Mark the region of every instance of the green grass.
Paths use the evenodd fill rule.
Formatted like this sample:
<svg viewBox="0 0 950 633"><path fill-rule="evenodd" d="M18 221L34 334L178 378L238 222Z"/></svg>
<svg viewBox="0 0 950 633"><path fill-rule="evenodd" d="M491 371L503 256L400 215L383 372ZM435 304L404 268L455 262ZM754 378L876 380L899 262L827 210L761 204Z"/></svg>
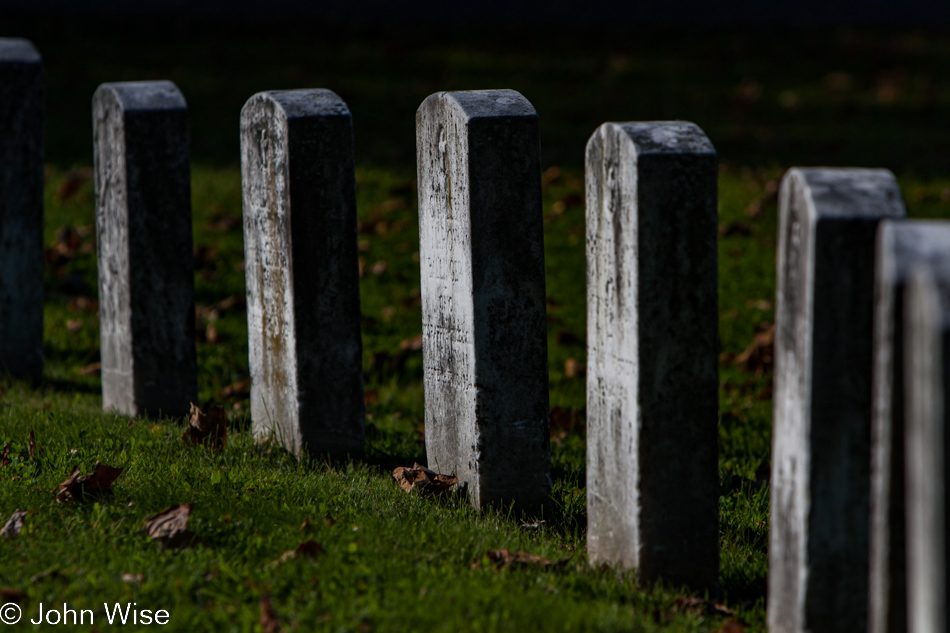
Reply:
<svg viewBox="0 0 950 633"><path fill-rule="evenodd" d="M752 631L764 631L769 487L755 483L770 455L771 373L740 370L732 361L774 317L776 218L775 185L790 164L884 165L896 170L912 217L950 217L950 135L942 123L950 112L950 38L925 34L854 32L731 34L700 33L674 39L648 33L641 38L538 30L519 40L475 34L437 37L428 44L398 35L347 31L310 38L302 25L287 25L287 33L202 34L198 28L137 48L135 35L101 35L90 51L83 28L22 21L19 33L33 38L46 56L49 105L45 243L53 249L64 226L73 226L80 242L46 271L45 379L38 387L7 380L0 384L0 444L10 442L12 463L0 469L0 519L19 508L31 511L19 539L0 542L0 585L25 592L25 612L34 618L38 603L95 609L96 629L106 630L102 603L134 601L142 608L171 611L171 630L260 630L261 599L268 595L285 630L431 631L717 631L728 617L676 601L688 592L675 586L638 586L632 574L588 566L585 553L584 376L565 371L567 362L585 363L583 145L603 120L681 118L699 122L720 151L720 452L721 598ZM552 440L554 508L537 531L509 512L473 511L463 500L429 498L400 491L389 476L393 467L424 460L421 354L400 347L421 332L412 117L418 102L436 89L514 87L531 99L541 115L545 173L544 202L551 405L556 411ZM333 87L351 104L356 132L364 360L367 400L368 458L359 464L298 460L250 438L247 399L223 390L248 378L245 313L227 299L244 295L240 176L236 165L237 115L242 102L259 89ZM227 406L230 443L220 454L182 444L180 420L132 420L102 412L99 377L78 371L98 360L93 192L90 178L88 98L101 80L172 78L182 87L192 110L193 161L192 186L199 327L199 400ZM97 460L126 468L111 494L85 503L57 504L53 493L76 465L88 472ZM174 502L195 504L190 526L201 542L183 550L163 550L145 534L144 520ZM482 560L487 549L519 549L569 563L554 569L492 569ZM322 544L325 554L274 564L284 552L311 538ZM38 453L28 456L28 431L35 432Z"/></svg>

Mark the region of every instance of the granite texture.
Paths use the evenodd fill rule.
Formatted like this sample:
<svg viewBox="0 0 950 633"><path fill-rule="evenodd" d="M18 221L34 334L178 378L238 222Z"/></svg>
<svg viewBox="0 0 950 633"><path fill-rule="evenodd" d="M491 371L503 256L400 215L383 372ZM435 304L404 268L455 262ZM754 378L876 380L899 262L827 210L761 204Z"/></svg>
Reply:
<svg viewBox="0 0 950 633"><path fill-rule="evenodd" d="M0 38L0 166L0 371L36 382L42 378L43 294L43 172L44 71L41 58L31 43L25 39Z"/></svg>
<svg viewBox="0 0 950 633"><path fill-rule="evenodd" d="M904 313L904 339L905 417L907 548L907 628L913 633L943 633L947 631L950 596L947 572L950 567L947 522L949 495L947 460L950 456L950 435L947 431L948 416L947 395L950 390L950 267L945 260L916 264L907 280L904 305L896 308Z"/></svg>
<svg viewBox="0 0 950 633"><path fill-rule="evenodd" d="M180 416L188 414L190 403L197 401L197 380L194 303L194 276L189 163L189 137L186 101L174 84L167 81L101 84L93 98L93 114L103 408L130 415L157 415Z"/></svg>
<svg viewBox="0 0 950 633"><path fill-rule="evenodd" d="M253 431L257 436L273 433L286 449L298 455L363 456L365 443L356 208L352 119L346 104L331 90L266 91L249 98L241 113L241 138L247 304Z"/></svg>
<svg viewBox="0 0 950 633"><path fill-rule="evenodd" d="M511 90L435 93L423 102L416 114L426 441L428 467L443 473L455 473L476 507L514 503L522 510L533 511L544 504L551 490L550 463L546 315L538 117L530 103L520 94Z"/></svg>
<svg viewBox="0 0 950 633"><path fill-rule="evenodd" d="M612 563L637 570L641 583L660 579L716 595L719 574L717 158L713 146L699 127L689 122L604 123L586 144L587 324L587 459L588 553L591 564Z"/></svg>
<svg viewBox="0 0 950 633"><path fill-rule="evenodd" d="M769 630L775 633L794 632L864 631L867 626L872 358L875 230L882 219L903 217L905 213L897 182L887 170L834 168L794 169L787 173L780 188L777 280L768 611Z"/></svg>
<svg viewBox="0 0 950 633"><path fill-rule="evenodd" d="M869 622L868 630L872 633L903 633L907 627L905 571L905 486L904 437L903 310L905 289L910 270L919 265L947 267L950 263L950 223L930 221L884 221L878 229L876 252L874 334L874 405L872 416L871 511Z"/></svg>

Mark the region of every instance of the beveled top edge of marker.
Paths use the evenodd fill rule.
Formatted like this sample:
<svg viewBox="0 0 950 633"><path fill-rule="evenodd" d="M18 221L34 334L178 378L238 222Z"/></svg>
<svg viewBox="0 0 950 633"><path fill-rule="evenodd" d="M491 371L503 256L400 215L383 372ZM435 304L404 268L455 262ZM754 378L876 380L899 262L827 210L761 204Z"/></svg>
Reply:
<svg viewBox="0 0 950 633"><path fill-rule="evenodd" d="M278 90L259 92L248 99L244 106L245 109L258 100L270 100L279 106L287 119L336 116L351 116L348 106L340 96L330 89L315 88L313 89Z"/></svg>
<svg viewBox="0 0 950 633"><path fill-rule="evenodd" d="M103 83L97 89L94 101L101 92L110 91L115 97L124 112L188 109L183 95L173 82L165 80L157 81L146 81Z"/></svg>
<svg viewBox="0 0 950 633"><path fill-rule="evenodd" d="M601 127L614 126L622 130L634 144L638 155L659 154L717 154L714 146L702 129L694 123L688 121L674 120L665 121L606 122Z"/></svg>
<svg viewBox="0 0 950 633"><path fill-rule="evenodd" d="M793 167L788 170L783 178L781 187L783 191L794 181L798 181L805 199L806 208L813 219L852 219L865 218L869 220L889 218L897 219L905 217L906 213L899 186L892 172L880 168L823 167Z"/></svg>
<svg viewBox="0 0 950 633"><path fill-rule="evenodd" d="M426 101L434 97L452 104L460 110L468 120L490 118L529 117L537 117L537 113L533 105L518 91L508 89L460 91L434 93Z"/></svg>
<svg viewBox="0 0 950 633"><path fill-rule="evenodd" d="M42 63L41 56L31 41L24 38L4 38L0 37L0 64L12 62L25 63Z"/></svg>

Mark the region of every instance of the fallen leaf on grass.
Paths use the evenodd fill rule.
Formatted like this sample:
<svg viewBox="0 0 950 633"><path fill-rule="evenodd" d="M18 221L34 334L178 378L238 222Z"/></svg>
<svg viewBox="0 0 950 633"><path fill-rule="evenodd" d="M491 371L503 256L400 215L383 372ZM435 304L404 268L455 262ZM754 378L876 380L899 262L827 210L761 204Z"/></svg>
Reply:
<svg viewBox="0 0 950 633"><path fill-rule="evenodd" d="M123 573L122 578L123 582L130 584L141 584L145 577L141 574L136 574L125 572L127 573Z"/></svg>
<svg viewBox="0 0 950 633"><path fill-rule="evenodd" d="M422 350L423 344L422 333L410 339L405 339L399 343L400 350L414 351L418 351Z"/></svg>
<svg viewBox="0 0 950 633"><path fill-rule="evenodd" d="M30 429L28 436L28 457L31 459L35 459L37 452L36 443L34 430Z"/></svg>
<svg viewBox="0 0 950 633"><path fill-rule="evenodd" d="M217 395L219 400L236 399L244 399L249 397L250 391L250 379L240 380L225 387L219 391Z"/></svg>
<svg viewBox="0 0 950 633"><path fill-rule="evenodd" d="M4 603L8 603L12 602L22 606L27 596L25 592L11 587L4 587L0 589L0 598Z"/></svg>
<svg viewBox="0 0 950 633"><path fill-rule="evenodd" d="M191 416L189 425L182 436L183 442L192 446L207 445L213 450L222 450L226 447L227 433L227 422L224 407L219 405L210 407L206 413L202 412L200 408L192 403L191 408Z"/></svg>
<svg viewBox="0 0 950 633"><path fill-rule="evenodd" d="M95 362L83 367L76 370L80 375L99 375L101 372L101 362Z"/></svg>
<svg viewBox="0 0 950 633"><path fill-rule="evenodd" d="M409 492L416 488L429 493L439 493L451 490L457 485L459 479L455 476L440 474L416 463L412 468L398 467L394 470L392 476L404 491Z"/></svg>
<svg viewBox="0 0 950 633"><path fill-rule="evenodd" d="M10 463L9 456L11 449L10 443L5 443L2 450L2 453L0 453L0 467L5 467Z"/></svg>
<svg viewBox="0 0 950 633"><path fill-rule="evenodd" d="M163 548L168 547L172 548L191 544L195 537L194 533L187 529L188 522L193 508L193 504L177 504L169 507L147 520L145 526L148 535L154 540L158 540Z"/></svg>
<svg viewBox="0 0 950 633"><path fill-rule="evenodd" d="M564 567L571 560L572 556L568 556L556 561L552 561L537 555L521 551L513 551L506 549L500 549L498 550L488 550L485 556L489 563L493 563L496 568L500 568L515 567L519 568L528 567L539 567L543 568L560 567ZM473 569L481 567L482 560L476 560L472 565Z"/></svg>
<svg viewBox="0 0 950 633"><path fill-rule="evenodd" d="M725 605L717 603L698 597L680 597L675 600L673 606L674 611L679 611L699 616L723 616L730 617L735 616L735 613Z"/></svg>
<svg viewBox="0 0 950 633"><path fill-rule="evenodd" d="M311 539L300 543L296 548L285 552L275 561L270 565L276 566L299 557L308 557L312 558L320 554L326 553L321 544L316 541Z"/></svg>
<svg viewBox="0 0 950 633"><path fill-rule="evenodd" d="M280 633L281 629L277 616L276 610L273 605L269 596L265 595L260 598L261 614L260 623L264 633Z"/></svg>
<svg viewBox="0 0 950 633"><path fill-rule="evenodd" d="M773 323L764 323L759 326L763 330L756 334L751 344L739 355L735 359L735 364L746 371L754 371L757 375L772 367L774 360L774 341L775 327Z"/></svg>
<svg viewBox="0 0 950 633"><path fill-rule="evenodd" d="M723 625L719 630L718 633L745 633L745 628L743 624L737 620L733 620L726 621Z"/></svg>
<svg viewBox="0 0 950 633"><path fill-rule="evenodd" d="M586 366L573 358L568 358L565 362L565 366L564 373L566 378L571 379L586 374Z"/></svg>
<svg viewBox="0 0 950 633"><path fill-rule="evenodd" d="M73 472L68 479L60 484L56 496L57 502L65 502L74 499L81 499L85 496L110 492L112 484L121 474L125 468L110 467L97 461L92 472L84 476L78 467Z"/></svg>
<svg viewBox="0 0 950 633"><path fill-rule="evenodd" d="M22 530L27 512L17 509L3 527L0 531L0 538L12 539L17 537Z"/></svg>

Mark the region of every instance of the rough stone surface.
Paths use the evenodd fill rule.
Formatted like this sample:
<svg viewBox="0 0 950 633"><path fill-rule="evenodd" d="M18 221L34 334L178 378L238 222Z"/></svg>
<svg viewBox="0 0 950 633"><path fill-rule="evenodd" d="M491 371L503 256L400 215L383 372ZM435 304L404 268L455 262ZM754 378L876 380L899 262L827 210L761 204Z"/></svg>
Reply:
<svg viewBox="0 0 950 633"><path fill-rule="evenodd" d="M258 435L274 434L288 450L298 455L305 450L311 455L358 456L365 452L364 412L352 118L346 104L331 90L266 91L250 98L241 112L241 132L246 281L253 431Z"/></svg>
<svg viewBox="0 0 950 633"><path fill-rule="evenodd" d="M950 386L950 269L946 260L918 265L911 273L905 293L904 318L905 408L907 532L907 627L913 633L944 633L947 629L950 595L947 574L950 565L946 516L950 490L947 463L950 453L946 396Z"/></svg>
<svg viewBox="0 0 950 633"><path fill-rule="evenodd" d="M456 475L477 507L514 502L523 509L538 508L547 498L551 490L545 290L538 116L524 96L510 90L434 93L423 102L416 115L426 439L428 467L443 473Z"/></svg>
<svg viewBox="0 0 950 633"><path fill-rule="evenodd" d="M918 265L950 267L950 223L927 221L884 221L878 229L876 253L874 333L874 401L872 429L869 631L873 633L903 633L907 626L905 571L905 486L904 437L903 311L905 287L911 270Z"/></svg>
<svg viewBox="0 0 950 633"><path fill-rule="evenodd" d="M604 123L587 143L586 166L587 212L587 465L588 551L591 564L606 562L637 568L641 582L661 579L716 594L719 567L718 482L718 349L717 160L715 150L700 128L685 121L637 123Z"/></svg>
<svg viewBox="0 0 950 633"><path fill-rule="evenodd" d="M193 265L187 105L175 84L165 81L101 84L93 98L93 110L103 408L131 415L187 415L191 402L197 400Z"/></svg>
<svg viewBox="0 0 950 633"><path fill-rule="evenodd" d="M898 186L890 171L869 169L798 168L788 171L780 188L777 283L768 620L770 632L862 631L867 626L872 358L875 230L881 219L903 217L904 210Z"/></svg>
<svg viewBox="0 0 950 633"><path fill-rule="evenodd" d="M31 43L25 39L0 38L0 372L8 372L14 376L38 381L42 377L43 293L43 143L44 73L41 57Z"/></svg>

